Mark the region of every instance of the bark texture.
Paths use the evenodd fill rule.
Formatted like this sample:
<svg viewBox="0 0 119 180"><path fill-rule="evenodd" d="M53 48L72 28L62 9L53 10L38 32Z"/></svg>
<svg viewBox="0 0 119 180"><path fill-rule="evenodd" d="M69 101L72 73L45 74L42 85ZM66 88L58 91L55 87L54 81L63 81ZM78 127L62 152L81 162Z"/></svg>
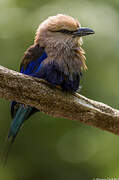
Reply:
<svg viewBox="0 0 119 180"><path fill-rule="evenodd" d="M104 130L111 132L117 135L119 135L119 110L114 109L109 106L102 103L87 98L77 93L73 94L71 94L65 93L60 90L60 88L55 88L43 80L41 79L31 77L8 69L4 67L0 66L0 98L3 98L7 100L14 100L21 103L36 107L36 108L45 113L54 117L61 117L69 119L78 121L98 128Z"/></svg>

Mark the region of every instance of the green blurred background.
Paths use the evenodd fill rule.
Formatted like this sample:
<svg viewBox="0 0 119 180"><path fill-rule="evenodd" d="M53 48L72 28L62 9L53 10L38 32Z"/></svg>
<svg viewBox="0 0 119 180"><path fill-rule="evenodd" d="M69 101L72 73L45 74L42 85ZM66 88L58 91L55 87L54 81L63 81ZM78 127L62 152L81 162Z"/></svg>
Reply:
<svg viewBox="0 0 119 180"><path fill-rule="evenodd" d="M83 48L84 48L86 52L88 71L84 74L82 82L82 88L80 93L95 100L103 102L110 105L115 108L119 108L119 36L119 0L49 0L0 0L0 64L14 70L19 70L19 64L25 50L33 43L35 31L40 23L49 16L59 13L63 13L78 18L82 26L88 26L96 31L95 35L83 38L84 42ZM93 180L93 178L104 178L108 177L113 178L119 178L119 137L107 132L69 120L57 118L57 119L47 116L41 113L37 113L26 122L20 132L13 147L6 167L0 166L0 180L31 180L35 179L42 180ZM9 109L9 102L1 99L0 102L0 151L3 147L3 142L7 134L11 120Z"/></svg>

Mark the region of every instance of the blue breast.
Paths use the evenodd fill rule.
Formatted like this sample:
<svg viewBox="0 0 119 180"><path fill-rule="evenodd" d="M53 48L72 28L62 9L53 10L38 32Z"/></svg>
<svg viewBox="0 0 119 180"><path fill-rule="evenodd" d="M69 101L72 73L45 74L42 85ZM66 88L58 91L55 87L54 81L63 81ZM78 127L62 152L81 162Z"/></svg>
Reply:
<svg viewBox="0 0 119 180"><path fill-rule="evenodd" d="M55 86L57 85L61 86L63 90L67 91L71 91L73 92L77 91L79 87L80 77L82 75L77 74L73 74L73 78L71 80L70 78L70 74L68 77L68 75L66 76L61 70L59 66L56 62L57 61L52 61L47 63L43 63L46 61L43 61L47 58L47 54L44 52L38 59L34 60L33 60L29 63L25 69L21 68L21 73L29 75L34 77L41 78L47 81L53 85Z"/></svg>
<svg viewBox="0 0 119 180"><path fill-rule="evenodd" d="M81 74L75 73L72 75L72 79L70 79L70 75L65 75L65 73L61 71L61 70L58 64L54 61L46 63L44 63L44 60L40 65L40 66L37 70L33 76L39 78L41 78L49 82L50 83L55 86L57 85L61 86L64 91L69 91L74 92L78 90L79 89L79 85Z"/></svg>

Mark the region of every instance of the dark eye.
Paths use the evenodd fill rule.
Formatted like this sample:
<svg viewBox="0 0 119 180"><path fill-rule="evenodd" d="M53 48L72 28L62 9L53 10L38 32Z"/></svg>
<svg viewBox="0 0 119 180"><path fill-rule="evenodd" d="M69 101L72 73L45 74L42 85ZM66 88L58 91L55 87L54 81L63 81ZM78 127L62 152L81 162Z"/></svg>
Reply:
<svg viewBox="0 0 119 180"><path fill-rule="evenodd" d="M67 34L71 34L76 31L71 31L66 29L62 29L56 32L59 32Z"/></svg>
<svg viewBox="0 0 119 180"><path fill-rule="evenodd" d="M73 32L66 29L62 29L57 32L59 32L63 33L70 34Z"/></svg>

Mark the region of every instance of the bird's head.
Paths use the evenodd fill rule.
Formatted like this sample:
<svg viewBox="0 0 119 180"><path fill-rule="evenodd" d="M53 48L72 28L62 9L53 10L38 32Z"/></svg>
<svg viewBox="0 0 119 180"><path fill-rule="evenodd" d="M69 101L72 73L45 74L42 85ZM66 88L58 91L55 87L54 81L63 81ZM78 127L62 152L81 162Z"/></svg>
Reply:
<svg viewBox="0 0 119 180"><path fill-rule="evenodd" d="M49 58L57 60L61 67L66 66L60 64L68 64L68 69L66 68L65 72L72 71L76 72L80 72L80 69L87 69L85 62L85 58L83 49L80 47L82 44L82 36L91 35L89 34L94 34L94 31L92 29L88 28L81 27L80 23L75 19L71 17L66 15L58 14L58 15L50 17L40 24L37 30L35 40L35 44L39 44L41 46L39 47L44 47L47 54Z"/></svg>
<svg viewBox="0 0 119 180"><path fill-rule="evenodd" d="M55 45L59 43L60 45L63 44L67 44L68 42L72 43L69 45L79 42L80 45L81 43L81 37L84 36L92 34L94 34L94 32L92 29L81 27L81 26L78 20L66 15L58 14L59 15L49 17L49 18L42 22L39 26L37 30L35 39L35 43L40 43L40 45L45 47L51 42L52 44L55 43Z"/></svg>

